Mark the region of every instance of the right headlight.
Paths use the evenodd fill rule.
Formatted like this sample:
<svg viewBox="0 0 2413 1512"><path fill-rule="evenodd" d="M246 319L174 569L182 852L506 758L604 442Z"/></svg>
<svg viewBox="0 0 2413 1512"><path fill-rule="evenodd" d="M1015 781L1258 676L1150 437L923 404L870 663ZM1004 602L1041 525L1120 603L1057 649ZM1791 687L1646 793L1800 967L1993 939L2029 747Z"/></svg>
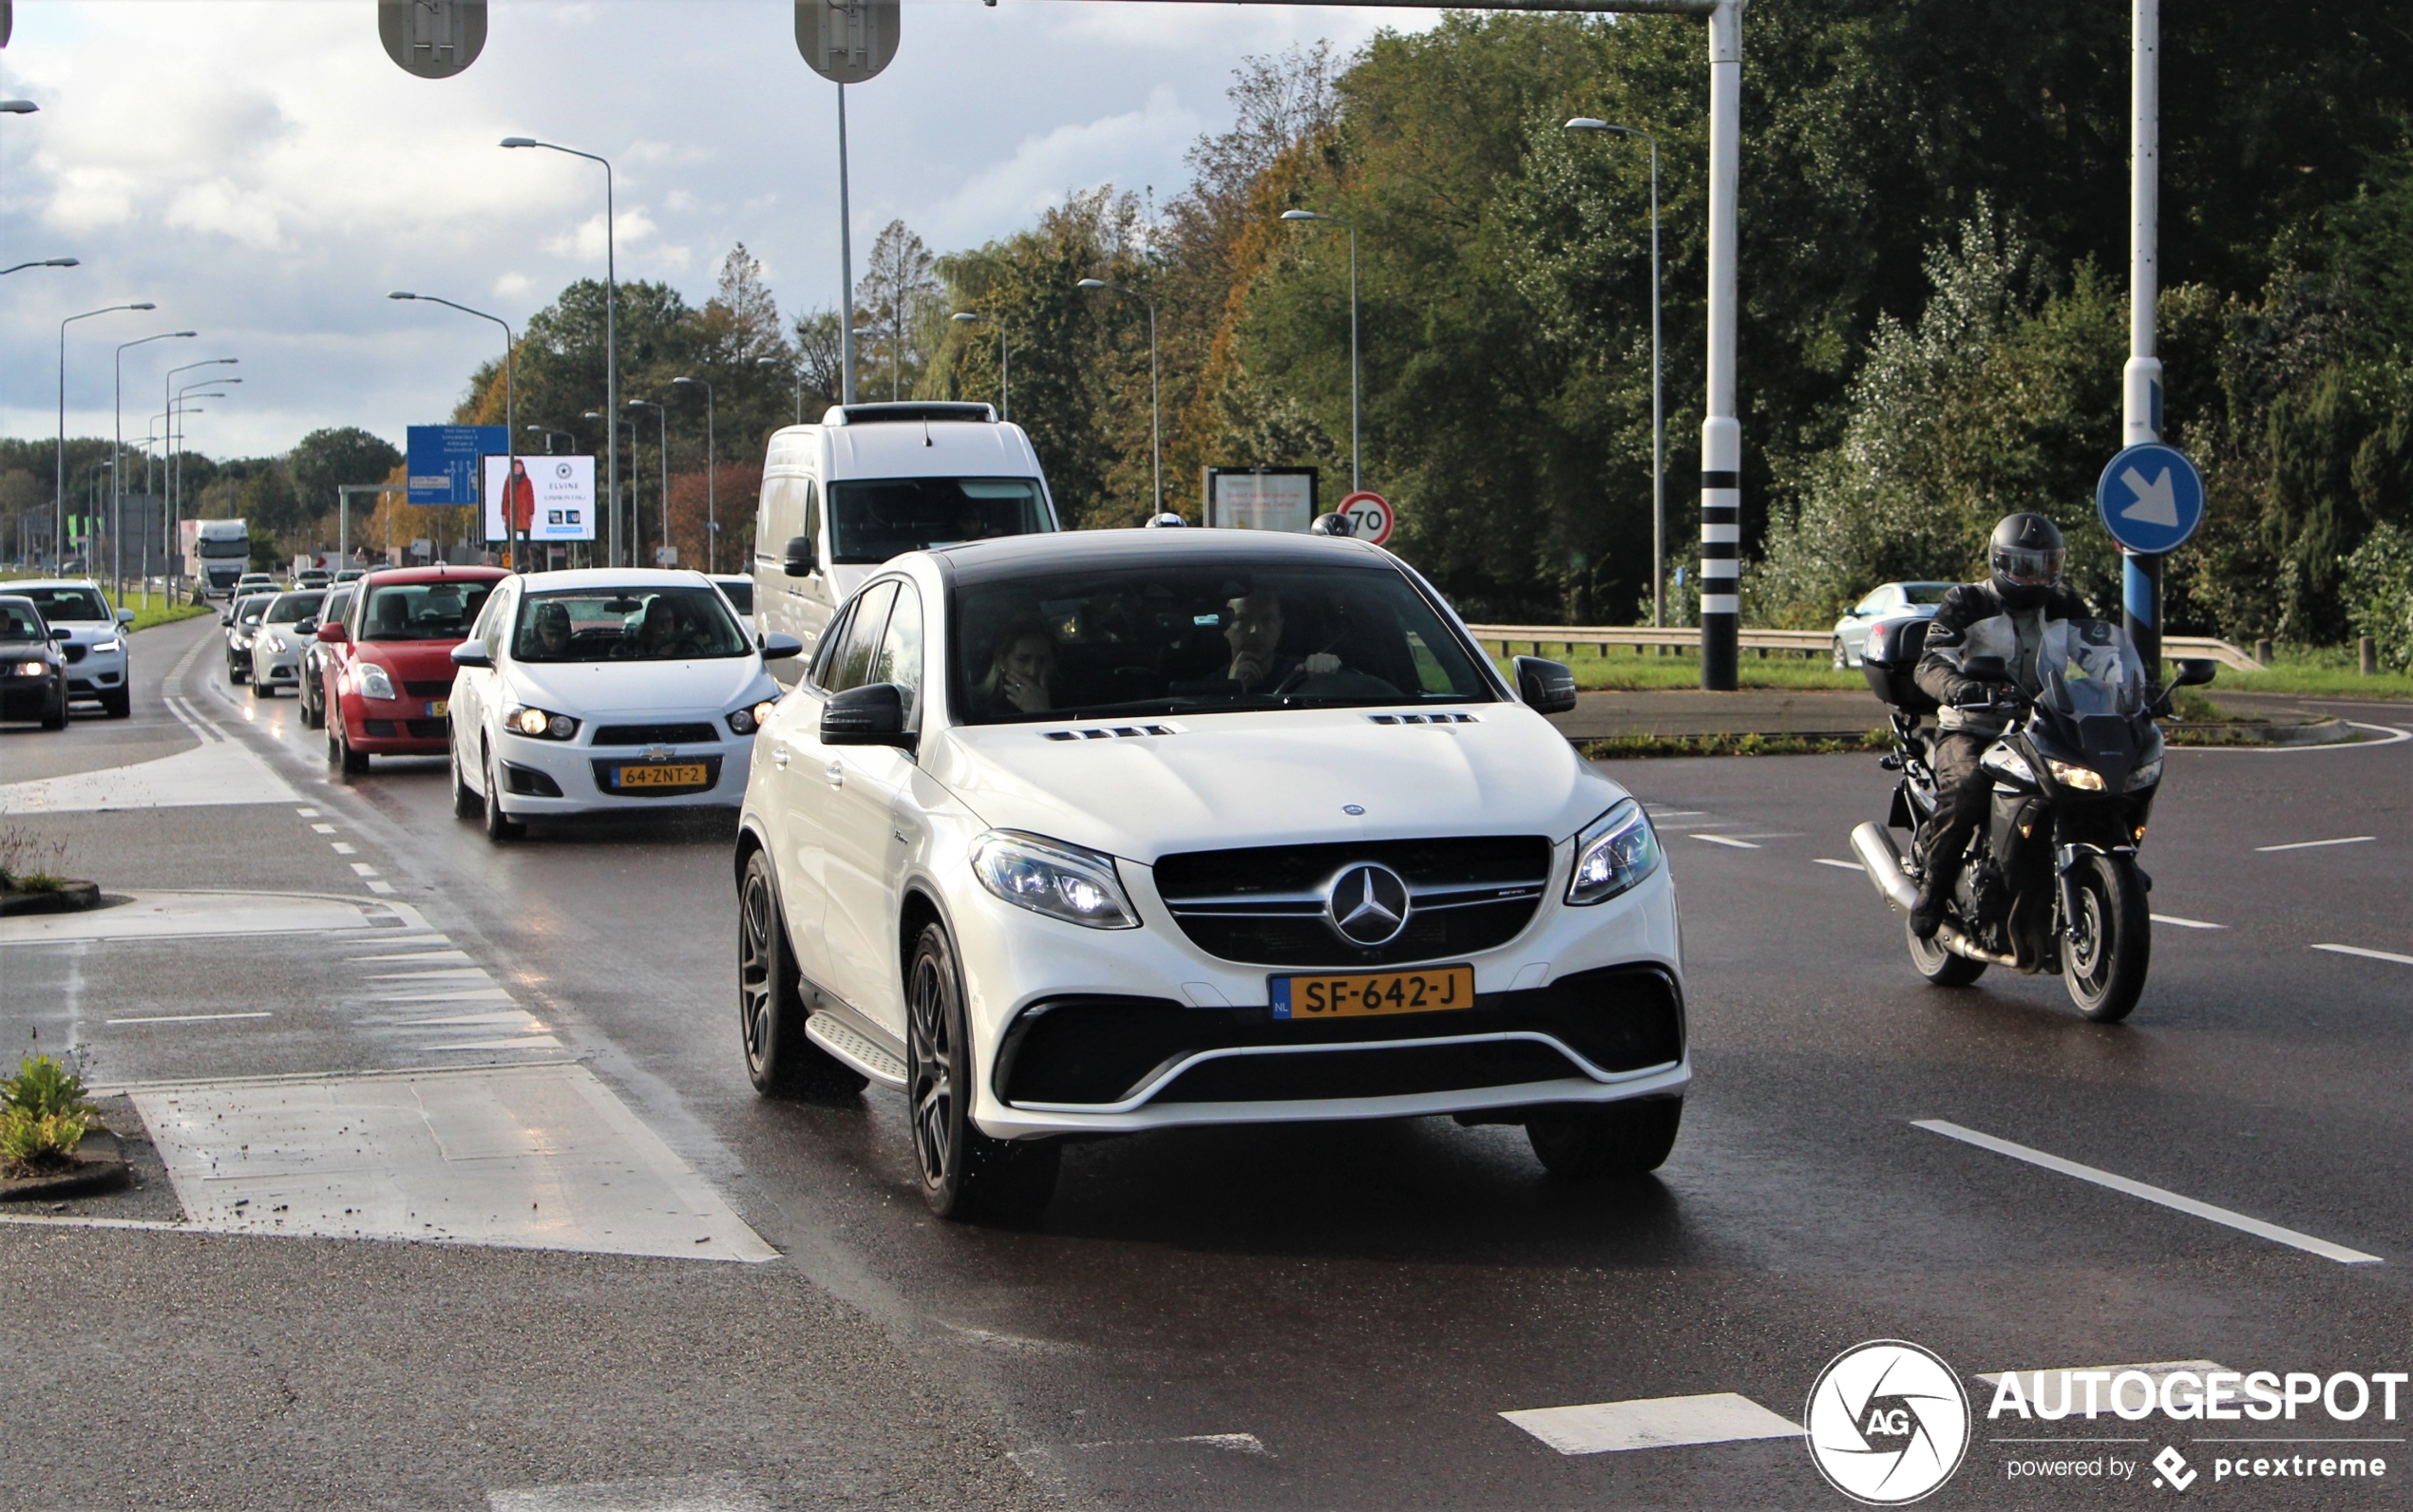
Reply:
<svg viewBox="0 0 2413 1512"><path fill-rule="evenodd" d="M1630 797L1620 802L1576 836L1574 842L1574 865L1566 899L1569 905L1584 906L1604 902L1636 886L1660 866L1662 852L1646 815Z"/></svg>
<svg viewBox="0 0 2413 1512"><path fill-rule="evenodd" d="M382 700L393 700L397 695L390 675L385 668L373 663L361 663L359 667L359 688L363 696Z"/></svg>
<svg viewBox="0 0 2413 1512"><path fill-rule="evenodd" d="M1054 918L1096 929L1136 928L1139 921L1117 874L1112 857L1018 832L992 831L975 841L972 860L977 877L989 891L1006 901Z"/></svg>
<svg viewBox="0 0 2413 1512"><path fill-rule="evenodd" d="M2158 756L2134 769L2128 779L2125 791L2133 792L2153 786L2160 781L2164 771L2164 757Z"/></svg>

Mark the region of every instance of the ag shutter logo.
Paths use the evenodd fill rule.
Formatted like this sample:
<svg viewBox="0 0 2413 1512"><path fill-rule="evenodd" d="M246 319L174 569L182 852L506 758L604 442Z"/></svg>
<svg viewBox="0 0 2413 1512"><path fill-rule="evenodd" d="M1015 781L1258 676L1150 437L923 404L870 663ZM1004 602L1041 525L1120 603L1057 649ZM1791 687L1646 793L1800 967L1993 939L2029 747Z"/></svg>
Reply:
<svg viewBox="0 0 2413 1512"><path fill-rule="evenodd" d="M1859 1345L1832 1360L1814 1386L1806 1415L1807 1442L1817 1469L1839 1492L1868 1505L1893 1506L1915 1503L1944 1484L1961 1465L1969 1439L1971 1409L1955 1372L1931 1351L1901 1340L1877 1340Z"/></svg>

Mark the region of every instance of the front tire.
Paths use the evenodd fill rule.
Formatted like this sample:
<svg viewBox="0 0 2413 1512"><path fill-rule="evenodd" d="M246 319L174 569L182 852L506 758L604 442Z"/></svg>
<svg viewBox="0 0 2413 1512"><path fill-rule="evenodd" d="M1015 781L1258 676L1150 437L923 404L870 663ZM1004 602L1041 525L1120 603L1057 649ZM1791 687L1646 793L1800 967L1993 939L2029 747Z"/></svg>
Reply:
<svg viewBox="0 0 2413 1512"><path fill-rule="evenodd" d="M449 762L452 791L452 806L455 817L461 819L478 818L482 816L484 804L481 796L467 784L460 761L456 744L451 749Z"/></svg>
<svg viewBox="0 0 2413 1512"><path fill-rule="evenodd" d="M1932 985L1945 988L1963 988L1973 984L1983 975L1988 963L1956 954L1932 939L1921 939L1905 920L1905 936L1913 967Z"/></svg>
<svg viewBox="0 0 2413 1512"><path fill-rule="evenodd" d="M738 983L742 1040L750 1080L762 1096L836 1102L854 1097L868 1080L812 1042L805 1033L807 1013L769 856L758 849L750 856L739 888Z"/></svg>
<svg viewBox="0 0 2413 1512"><path fill-rule="evenodd" d="M926 1202L940 1219L1010 1224L1036 1219L1052 1197L1060 1167L1060 1146L1054 1143L1020 1145L992 1139L978 1131L970 1118L974 1068L960 972L946 932L935 922L923 928L907 966L909 1114L917 1166Z"/></svg>
<svg viewBox="0 0 2413 1512"><path fill-rule="evenodd" d="M1832 666L1836 671L1848 670L1849 658L1845 643L1838 635L1832 640Z"/></svg>
<svg viewBox="0 0 2413 1512"><path fill-rule="evenodd" d="M100 700L105 716L112 719L126 719L131 716L130 671L126 676L126 682L116 690L104 692Z"/></svg>
<svg viewBox="0 0 2413 1512"><path fill-rule="evenodd" d="M251 684L251 695L256 702L264 701L273 696L271 690L260 679L255 678Z"/></svg>
<svg viewBox="0 0 2413 1512"><path fill-rule="evenodd" d="M1682 1097L1660 1097L1604 1104L1556 1106L1533 1109L1525 1123L1529 1141L1537 1159L1552 1175L1566 1180L1587 1181L1645 1175L1664 1163L1681 1126Z"/></svg>
<svg viewBox="0 0 2413 1512"><path fill-rule="evenodd" d="M2089 855L2070 877L2078 916L2065 921L2062 944L2062 977L2070 998L2087 1018L2099 1022L2120 1022L2134 1010L2145 984L2150 961L2150 912L2141 879L2124 857Z"/></svg>
<svg viewBox="0 0 2413 1512"><path fill-rule="evenodd" d="M489 750L483 761L483 776L484 790L482 804L483 829L490 842L498 844L525 836L524 822L512 820L506 815L500 802L500 788L496 764Z"/></svg>

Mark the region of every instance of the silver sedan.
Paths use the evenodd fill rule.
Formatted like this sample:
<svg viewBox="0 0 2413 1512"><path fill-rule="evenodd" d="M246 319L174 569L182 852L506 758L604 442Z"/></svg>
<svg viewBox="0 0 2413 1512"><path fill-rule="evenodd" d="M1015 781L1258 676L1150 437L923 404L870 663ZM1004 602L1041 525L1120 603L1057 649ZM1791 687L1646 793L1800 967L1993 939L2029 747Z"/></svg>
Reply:
<svg viewBox="0 0 2413 1512"><path fill-rule="evenodd" d="M1871 627L1881 618L1932 617L1948 593L1958 584L1949 582L1894 582L1884 584L1871 592L1837 621L1833 633L1832 650L1833 666L1838 670L1859 666Z"/></svg>

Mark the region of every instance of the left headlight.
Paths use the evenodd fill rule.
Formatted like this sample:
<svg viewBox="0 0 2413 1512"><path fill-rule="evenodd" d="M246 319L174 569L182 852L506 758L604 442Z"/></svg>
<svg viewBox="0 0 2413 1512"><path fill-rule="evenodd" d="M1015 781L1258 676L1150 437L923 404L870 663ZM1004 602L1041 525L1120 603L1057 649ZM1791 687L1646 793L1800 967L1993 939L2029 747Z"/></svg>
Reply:
<svg viewBox="0 0 2413 1512"><path fill-rule="evenodd" d="M275 653L281 654L291 650L291 645L282 634L272 634L267 637L269 649Z"/></svg>
<svg viewBox="0 0 2413 1512"><path fill-rule="evenodd" d="M2096 792L2104 791L2105 784L2101 774L2093 768L2046 757L2046 764L2055 781L2075 790Z"/></svg>
<svg viewBox="0 0 2413 1512"><path fill-rule="evenodd" d="M94 641L89 649L92 653L101 654L114 652L122 649L124 643L114 638Z"/></svg>
<svg viewBox="0 0 2413 1512"><path fill-rule="evenodd" d="M2136 768L2129 777L2125 790L2132 792L2156 785L2163 775L2164 758L2158 756Z"/></svg>
<svg viewBox="0 0 2413 1512"><path fill-rule="evenodd" d="M1137 928L1138 918L1119 879L1112 858L1072 845L1016 832L991 831L975 841L972 860L975 873L989 891L1006 901L1051 917L1096 929Z"/></svg>
<svg viewBox="0 0 2413 1512"><path fill-rule="evenodd" d="M576 735L580 723L573 717L531 707L516 707L509 710L504 722L507 728L521 735L539 739L568 740Z"/></svg>
<svg viewBox="0 0 2413 1512"><path fill-rule="evenodd" d="M1621 801L1575 837L1575 861L1566 899L1569 905L1584 906L1604 902L1636 886L1660 866L1662 852L1646 815L1631 798Z"/></svg>
<svg viewBox="0 0 2413 1512"><path fill-rule="evenodd" d="M48 663L40 661L28 661L15 664L9 670L15 675L26 677L35 677L47 675L49 669Z"/></svg>

